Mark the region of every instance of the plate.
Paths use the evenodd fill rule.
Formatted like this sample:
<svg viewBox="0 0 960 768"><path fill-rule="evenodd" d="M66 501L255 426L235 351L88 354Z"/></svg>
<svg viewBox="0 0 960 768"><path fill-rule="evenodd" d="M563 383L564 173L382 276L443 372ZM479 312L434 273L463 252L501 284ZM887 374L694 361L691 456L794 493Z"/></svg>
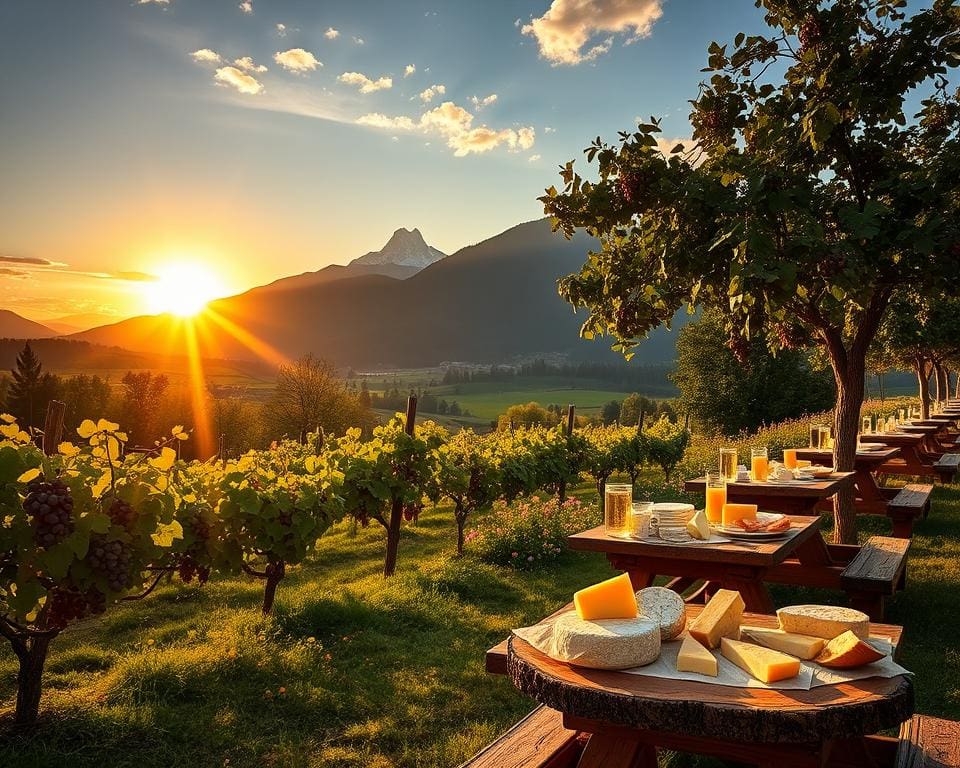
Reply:
<svg viewBox="0 0 960 768"><path fill-rule="evenodd" d="M767 483L784 485L801 484L817 482L817 478L812 476L800 476L787 480L782 480L771 477L766 481Z"/></svg>
<svg viewBox="0 0 960 768"><path fill-rule="evenodd" d="M858 446L857 452L863 453L864 452L871 452L884 450L886 447L878 443L865 443Z"/></svg>
<svg viewBox="0 0 960 768"><path fill-rule="evenodd" d="M714 523L709 526L719 535L733 539L752 540L771 540L784 537L789 534L792 528L785 531L772 532L764 531L750 532L736 526L726 526ZM784 514L778 513L758 511L757 520L764 523L772 523L784 518Z"/></svg>

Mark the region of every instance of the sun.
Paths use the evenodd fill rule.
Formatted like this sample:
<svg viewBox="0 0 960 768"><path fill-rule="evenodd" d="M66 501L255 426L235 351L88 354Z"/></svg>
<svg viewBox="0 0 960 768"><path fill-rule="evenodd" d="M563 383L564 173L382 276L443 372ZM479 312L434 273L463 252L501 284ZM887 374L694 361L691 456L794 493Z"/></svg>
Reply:
<svg viewBox="0 0 960 768"><path fill-rule="evenodd" d="M205 265L195 262L177 262L165 264L158 270L157 280L146 285L146 300L151 313L168 313L183 317L192 317L200 313L210 301L225 294L226 290L221 279Z"/></svg>

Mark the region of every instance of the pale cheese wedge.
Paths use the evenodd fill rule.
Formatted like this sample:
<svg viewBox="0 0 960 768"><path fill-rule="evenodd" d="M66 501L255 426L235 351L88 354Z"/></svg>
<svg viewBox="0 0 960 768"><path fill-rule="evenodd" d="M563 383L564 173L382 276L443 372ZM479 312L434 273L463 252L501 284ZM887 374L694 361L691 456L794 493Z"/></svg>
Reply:
<svg viewBox="0 0 960 768"><path fill-rule="evenodd" d="M734 640L724 637L721 641L721 652L724 657L763 683L769 683L798 676L800 670L800 661L786 654L767 648L749 643Z"/></svg>
<svg viewBox="0 0 960 768"><path fill-rule="evenodd" d="M677 659L677 672L692 672L707 676L717 677L718 673L718 660L712 653L695 639L688 635L683 640Z"/></svg>
<svg viewBox="0 0 960 768"><path fill-rule="evenodd" d="M709 524L704 509L695 513L695 514L687 524L686 528L691 537L701 540L708 540L711 534Z"/></svg>
<svg viewBox="0 0 960 768"><path fill-rule="evenodd" d="M826 641L824 639L811 636L785 632L781 630L755 627L743 626L740 631L740 640L757 644L806 660L813 659L822 651Z"/></svg>
<svg viewBox="0 0 960 768"><path fill-rule="evenodd" d="M718 648L722 637L738 637L740 624L745 604L738 591L719 589L711 598L700 614L689 626L689 634L707 648Z"/></svg>

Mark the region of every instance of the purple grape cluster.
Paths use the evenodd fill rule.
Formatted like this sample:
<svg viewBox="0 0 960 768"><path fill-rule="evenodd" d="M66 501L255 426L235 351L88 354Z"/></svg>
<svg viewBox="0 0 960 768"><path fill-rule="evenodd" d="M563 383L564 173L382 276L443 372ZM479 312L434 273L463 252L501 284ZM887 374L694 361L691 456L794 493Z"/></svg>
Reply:
<svg viewBox="0 0 960 768"><path fill-rule="evenodd" d="M129 530L131 529L137 517L137 513L133 506L126 501L120 498L115 498L107 509L108 514L114 524Z"/></svg>
<svg viewBox="0 0 960 768"><path fill-rule="evenodd" d="M132 554L127 544L119 540L108 540L105 536L99 535L92 538L87 556L87 562L95 573L106 578L110 590L114 592L122 592L131 586L131 572Z"/></svg>
<svg viewBox="0 0 960 768"><path fill-rule="evenodd" d="M74 502L69 487L59 479L51 482L39 478L28 484L28 493L23 503L23 507L31 519L35 543L41 548L50 548L61 541L74 531L73 511Z"/></svg>
<svg viewBox="0 0 960 768"><path fill-rule="evenodd" d="M57 587L49 593L48 600L47 622L51 628L62 629L70 623L81 619L88 615L97 615L103 613L106 608L106 596L96 588L92 588L85 592L81 592L74 588Z"/></svg>

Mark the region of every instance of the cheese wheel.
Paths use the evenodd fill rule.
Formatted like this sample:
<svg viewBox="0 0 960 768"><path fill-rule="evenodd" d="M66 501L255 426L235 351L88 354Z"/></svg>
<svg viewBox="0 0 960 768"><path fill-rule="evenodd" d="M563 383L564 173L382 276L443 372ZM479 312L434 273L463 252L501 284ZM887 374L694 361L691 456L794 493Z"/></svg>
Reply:
<svg viewBox="0 0 960 768"><path fill-rule="evenodd" d="M657 622L660 628L661 641L666 642L677 638L682 632L686 624L686 613L684 601L676 592L664 587L650 587L637 591L636 596L638 608L640 615Z"/></svg>
<svg viewBox="0 0 960 768"><path fill-rule="evenodd" d="M852 631L860 638L868 638L870 624L868 615L860 611L846 607L815 605L797 605L778 609L777 614L781 629L787 632L814 636L830 640L848 631Z"/></svg>
<svg viewBox="0 0 960 768"><path fill-rule="evenodd" d="M631 619L604 619L593 621L584 621L572 612L559 617L554 624L552 657L577 666L598 669L626 669L650 664L659 657L661 644L659 626L655 621L642 617Z"/></svg>

